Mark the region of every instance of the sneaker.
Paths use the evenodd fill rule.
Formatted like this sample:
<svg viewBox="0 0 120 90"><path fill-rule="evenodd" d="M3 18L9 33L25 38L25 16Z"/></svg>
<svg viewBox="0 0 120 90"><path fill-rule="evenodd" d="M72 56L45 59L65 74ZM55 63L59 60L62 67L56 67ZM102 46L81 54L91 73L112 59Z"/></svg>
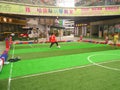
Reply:
<svg viewBox="0 0 120 90"><path fill-rule="evenodd" d="M60 48L60 46L57 47Z"/></svg>
<svg viewBox="0 0 120 90"><path fill-rule="evenodd" d="M4 61L4 64L8 64L10 63L6 61L5 63Z"/></svg>

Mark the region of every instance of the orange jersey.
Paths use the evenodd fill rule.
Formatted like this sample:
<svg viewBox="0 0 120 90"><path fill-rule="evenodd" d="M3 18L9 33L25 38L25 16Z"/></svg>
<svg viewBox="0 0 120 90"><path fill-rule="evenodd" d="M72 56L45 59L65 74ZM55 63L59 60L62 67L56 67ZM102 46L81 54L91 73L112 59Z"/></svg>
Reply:
<svg viewBox="0 0 120 90"><path fill-rule="evenodd" d="M56 41L56 37L57 36L53 35L51 37L50 35L49 41L52 42L56 42L57 40Z"/></svg>

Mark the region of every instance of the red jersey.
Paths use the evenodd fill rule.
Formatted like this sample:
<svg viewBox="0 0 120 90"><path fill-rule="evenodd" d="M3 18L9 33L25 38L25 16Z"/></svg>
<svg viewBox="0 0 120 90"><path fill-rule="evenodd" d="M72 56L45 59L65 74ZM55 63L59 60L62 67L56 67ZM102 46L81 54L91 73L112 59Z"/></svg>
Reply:
<svg viewBox="0 0 120 90"><path fill-rule="evenodd" d="M53 35L51 37L50 35L49 41L52 42L56 42L57 40L56 41L56 37L57 36Z"/></svg>

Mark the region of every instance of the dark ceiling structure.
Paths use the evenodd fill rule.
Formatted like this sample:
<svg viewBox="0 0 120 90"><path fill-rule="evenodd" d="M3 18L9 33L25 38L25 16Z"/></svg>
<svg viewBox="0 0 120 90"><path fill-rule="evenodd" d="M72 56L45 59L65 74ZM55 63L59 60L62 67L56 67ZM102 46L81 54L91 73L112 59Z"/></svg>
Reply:
<svg viewBox="0 0 120 90"><path fill-rule="evenodd" d="M67 19L71 21L75 21L77 23L83 23L92 22L106 20L115 19L120 18L120 15L114 15L112 16L77 16L73 17L67 16L69 17L65 16L61 16L57 18L62 19ZM49 18L47 19L51 18L55 19L58 17L56 16L38 16L24 15L10 14L4 14L0 13L0 16L2 16L14 18L25 20L27 18Z"/></svg>
<svg viewBox="0 0 120 90"><path fill-rule="evenodd" d="M120 15L115 15L111 16L88 16L80 17L82 16L78 17L60 17L63 19L69 19L75 21L77 23L84 23L91 22L100 21L107 20L120 18Z"/></svg>

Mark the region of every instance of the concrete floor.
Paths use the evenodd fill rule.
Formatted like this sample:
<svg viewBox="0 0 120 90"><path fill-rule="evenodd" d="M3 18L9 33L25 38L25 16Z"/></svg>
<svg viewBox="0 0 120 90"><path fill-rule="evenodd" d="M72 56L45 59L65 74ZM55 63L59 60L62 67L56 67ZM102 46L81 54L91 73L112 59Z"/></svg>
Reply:
<svg viewBox="0 0 120 90"><path fill-rule="evenodd" d="M5 49L6 45L5 47L5 42L4 41L0 41L0 56L2 54Z"/></svg>

